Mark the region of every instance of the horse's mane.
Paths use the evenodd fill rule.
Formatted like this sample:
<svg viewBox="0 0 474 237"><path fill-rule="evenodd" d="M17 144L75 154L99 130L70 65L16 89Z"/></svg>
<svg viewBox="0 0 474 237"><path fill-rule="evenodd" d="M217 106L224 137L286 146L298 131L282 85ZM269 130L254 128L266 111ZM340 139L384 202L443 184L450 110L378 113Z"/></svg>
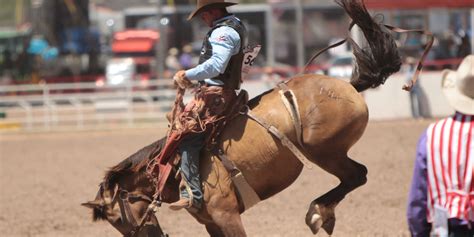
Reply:
<svg viewBox="0 0 474 237"><path fill-rule="evenodd" d="M149 160L153 158L158 155L166 139L167 138L163 138L156 141L149 145L144 147L127 158L118 164L110 168L106 173L104 179L104 188L109 189L113 188L120 178L124 175L139 171L147 165Z"/></svg>

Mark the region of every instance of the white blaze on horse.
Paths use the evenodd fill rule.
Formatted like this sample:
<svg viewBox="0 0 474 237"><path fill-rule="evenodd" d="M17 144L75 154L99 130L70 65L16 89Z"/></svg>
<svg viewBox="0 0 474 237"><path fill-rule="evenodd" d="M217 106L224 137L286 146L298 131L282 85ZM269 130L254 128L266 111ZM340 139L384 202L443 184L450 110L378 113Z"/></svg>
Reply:
<svg viewBox="0 0 474 237"><path fill-rule="evenodd" d="M357 63L350 83L322 75L302 75L292 78L286 84L297 100L301 126L294 126L294 122L281 99L278 87L251 100L248 105L254 115L274 126L300 148L306 156L308 160L340 179L339 185L311 202L305 220L311 230L315 235L321 227L329 234L333 232L335 221L335 207L349 192L366 183L367 168L347 156L348 151L359 139L363 134L368 121L368 111L365 101L359 93L365 89L377 87L400 68L401 60L394 40L385 27L375 22L369 14L361 1L340 0L339 3L363 32L368 44L367 48L361 49L349 38ZM303 164L289 149L263 127L245 115L240 115L231 121L225 128L221 135L221 146L229 159L236 165L261 200L269 198L291 185L301 173ZM148 161L160 153L164 138L142 149L108 171L95 200L82 205L93 208L93 218L107 220L125 236L164 236L154 214L144 222L143 227L138 225L146 214L155 190L145 173ZM240 216L245 210L241 199L231 181L230 175L220 160L207 151L202 151L200 170L204 195L203 208L196 212L191 212L192 216L204 225L211 236L246 236ZM179 198L177 181L172 175L165 187L166 197L163 202L173 202Z"/></svg>

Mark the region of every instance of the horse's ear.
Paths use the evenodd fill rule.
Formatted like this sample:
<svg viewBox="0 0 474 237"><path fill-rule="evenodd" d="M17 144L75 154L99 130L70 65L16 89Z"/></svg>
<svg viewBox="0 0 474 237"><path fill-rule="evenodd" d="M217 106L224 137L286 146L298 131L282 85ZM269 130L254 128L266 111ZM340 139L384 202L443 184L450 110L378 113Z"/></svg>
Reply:
<svg viewBox="0 0 474 237"><path fill-rule="evenodd" d="M100 200L93 200L95 201L91 201L84 203L81 204L81 205L92 209L102 207L104 206L103 202Z"/></svg>

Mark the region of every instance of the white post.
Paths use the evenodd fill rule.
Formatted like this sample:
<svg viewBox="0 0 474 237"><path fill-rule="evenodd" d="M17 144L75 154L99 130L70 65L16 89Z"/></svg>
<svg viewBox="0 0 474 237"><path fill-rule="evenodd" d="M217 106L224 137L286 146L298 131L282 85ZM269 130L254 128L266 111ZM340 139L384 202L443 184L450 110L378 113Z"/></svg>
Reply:
<svg viewBox="0 0 474 237"><path fill-rule="evenodd" d="M20 100L19 103L20 107L21 107L25 110L26 116L26 124L27 130L31 130L33 128L33 124L32 111L31 107L26 101L22 100Z"/></svg>
<svg viewBox="0 0 474 237"><path fill-rule="evenodd" d="M156 20L158 25L157 30L159 33L159 38L157 41L157 45L156 60L157 74L156 72L157 79L160 79L164 77L164 69L165 71L164 63L165 53L166 35L165 28L161 22L163 14L162 13L162 0L157 0L156 3L157 3L156 8Z"/></svg>
<svg viewBox="0 0 474 237"><path fill-rule="evenodd" d="M44 83L42 84L43 102L43 118L44 128L49 131L51 119L50 116L50 110L48 106L49 104L49 90L48 86Z"/></svg>
<svg viewBox="0 0 474 237"><path fill-rule="evenodd" d="M265 24L267 44L266 46L267 52L267 65L270 67L274 67L275 65L274 43L274 37L275 37L274 33L273 22L272 7L270 3L269 6L266 10L265 13Z"/></svg>
<svg viewBox="0 0 474 237"><path fill-rule="evenodd" d="M134 104L133 99L133 94L132 94L135 83L132 81L130 81L126 86L126 97L125 102L126 100L127 118L127 123L129 127L132 127L134 125L133 112L133 108Z"/></svg>
<svg viewBox="0 0 474 237"><path fill-rule="evenodd" d="M70 102L74 107L76 111L76 120L77 118L76 125L77 130L85 128L84 127L84 116L83 112L82 102L75 98L71 98L70 101Z"/></svg>
<svg viewBox="0 0 474 237"><path fill-rule="evenodd" d="M301 0L296 0L295 2L296 22L296 31L297 53L297 62L298 72L303 72L305 54L304 56L304 40L303 33L304 35L303 22L303 10Z"/></svg>
<svg viewBox="0 0 474 237"><path fill-rule="evenodd" d="M471 9L470 15L471 23L471 54L474 54L474 7L472 8Z"/></svg>

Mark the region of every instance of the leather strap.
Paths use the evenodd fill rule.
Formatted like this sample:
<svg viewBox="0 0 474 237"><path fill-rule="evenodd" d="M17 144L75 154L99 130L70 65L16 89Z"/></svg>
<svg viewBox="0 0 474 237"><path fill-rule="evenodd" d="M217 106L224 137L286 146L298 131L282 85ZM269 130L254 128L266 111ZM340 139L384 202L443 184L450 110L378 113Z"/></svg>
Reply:
<svg viewBox="0 0 474 237"><path fill-rule="evenodd" d="M228 158L226 154L220 149L213 153L215 153L221 161L225 168L231 175L235 175L236 172L240 172L240 170L236 167L234 162L229 159Z"/></svg>
<svg viewBox="0 0 474 237"><path fill-rule="evenodd" d="M220 149L218 151L214 152L221 161L225 168L229 172L232 181L239 194L245 210L247 210L262 200L260 198L252 187L248 183L240 170L236 167L234 162L228 158L226 154Z"/></svg>
<svg viewBox="0 0 474 237"><path fill-rule="evenodd" d="M139 225L135 226L131 232L127 234L127 237L129 236L131 237L135 237L143 227L148 220L151 215L157 212L159 207L161 207L161 203L162 202L154 200L156 201L152 201L148 206L146 211L141 220Z"/></svg>
<svg viewBox="0 0 474 237"><path fill-rule="evenodd" d="M149 197L145 195L129 193L127 190L119 189L118 193L118 197L119 201L118 201L121 213L121 217L122 223L126 223L127 220L132 226L134 228L128 233L123 236L127 237L134 237L141 229L149 219L152 214L156 212L161 205L161 201L154 201ZM146 211L138 224L131 210L130 205L130 200L139 201L137 200L145 201L149 203L148 207Z"/></svg>
<svg viewBox="0 0 474 237"><path fill-rule="evenodd" d="M267 129L268 133L269 132L279 139L285 147L286 147L299 159L301 163L309 169L312 169L312 165L310 162L302 152L289 140L287 136L280 132L277 128L254 115L250 110L247 111L247 116L258 123L259 124L263 127Z"/></svg>
<svg viewBox="0 0 474 237"><path fill-rule="evenodd" d="M280 90L279 92L281 96L283 103L288 111L292 119L296 134L296 137L298 142L302 149L304 149L302 139L302 126L301 119L298 107L297 99L292 90L291 91L285 82L280 82L278 86Z"/></svg>
<svg viewBox="0 0 474 237"><path fill-rule="evenodd" d="M428 43L426 45L422 55L418 62L416 70L409 84L405 84L403 87L404 90L409 91L411 90L418 79L420 74L423 67L423 62L425 59L434 42L434 37L432 33L428 31L421 29L408 30L397 27L396 27L389 25L383 25L388 29L398 33L407 33L411 32L415 33L419 33L427 36L429 39Z"/></svg>
<svg viewBox="0 0 474 237"><path fill-rule="evenodd" d="M137 226L137 223L134 217L129 204L129 196L128 191L124 190L120 190L118 195L120 200L119 203L120 208L122 217L122 223L125 223L125 221L128 221L133 227Z"/></svg>

